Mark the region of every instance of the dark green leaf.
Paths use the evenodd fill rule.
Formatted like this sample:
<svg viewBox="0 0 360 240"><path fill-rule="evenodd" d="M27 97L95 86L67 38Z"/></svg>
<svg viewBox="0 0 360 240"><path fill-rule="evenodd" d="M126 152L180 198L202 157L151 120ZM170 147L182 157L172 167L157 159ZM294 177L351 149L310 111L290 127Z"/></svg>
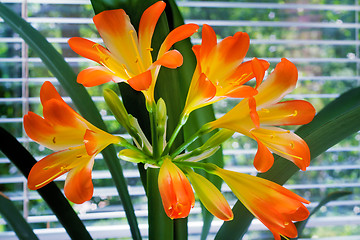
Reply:
<svg viewBox="0 0 360 240"><path fill-rule="evenodd" d="M13 203L13 202L0 192L0 212L6 221L12 228L16 234L19 239L26 240L38 240L38 238L34 233L31 227L30 226L22 216L16 207Z"/></svg>

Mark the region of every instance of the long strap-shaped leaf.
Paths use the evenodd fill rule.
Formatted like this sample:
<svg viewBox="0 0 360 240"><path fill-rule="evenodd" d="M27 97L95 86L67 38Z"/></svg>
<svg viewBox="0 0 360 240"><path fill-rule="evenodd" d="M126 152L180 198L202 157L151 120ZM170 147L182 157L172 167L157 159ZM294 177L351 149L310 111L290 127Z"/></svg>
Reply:
<svg viewBox="0 0 360 240"><path fill-rule="evenodd" d="M72 239L79 239L90 240L92 239L84 225L66 199L55 183L52 182L37 191L52 210L59 220L64 227L67 232ZM0 149L9 159L22 173L27 178L32 166L37 162L28 151L9 133L4 129L0 126Z"/></svg>
<svg viewBox="0 0 360 240"><path fill-rule="evenodd" d="M345 93L330 103L321 111L317 114L312 122L299 128L296 133L306 141L310 149L312 161L322 153L342 140L350 135L359 131L360 127L359 118L360 120L360 88L355 88ZM253 218L252 214L238 201L233 208L234 214L234 220L229 222L224 223L217 234L215 239L221 240L222 239L241 239L246 232ZM268 172L258 175L282 185L294 174L299 170L296 166L286 159L276 156L274 165Z"/></svg>
<svg viewBox="0 0 360 240"><path fill-rule="evenodd" d="M336 201L338 198L346 196L352 194L352 192L350 191L337 191L329 194L319 202L317 206L311 211L309 217L305 220L297 222L295 224L296 227L298 232L298 237L294 238L292 238L292 240L296 240L300 237L302 237L302 232L305 228L305 227L311 216L315 214L317 212L324 206L328 203L332 201Z"/></svg>
<svg viewBox="0 0 360 240"><path fill-rule="evenodd" d="M4 218L6 221L12 228L16 234L19 239L26 240L38 240L38 238L32 230L30 226L23 217L18 210L11 200L9 199L4 195L0 193L0 213Z"/></svg>
<svg viewBox="0 0 360 240"><path fill-rule="evenodd" d="M88 120L101 129L106 130L106 127L95 105L87 92L83 86L76 83L76 75L72 69L64 60L64 59L48 41L35 29L28 23L0 2L0 15L6 23L10 25L14 31L18 33L26 42L39 56L43 62L62 85L69 95L81 114ZM115 148L112 145L103 150L102 154L113 178L118 192L124 206L129 223L133 238L136 239L140 239L141 237L133 207L127 188L127 184L123 174L121 166L116 156Z"/></svg>

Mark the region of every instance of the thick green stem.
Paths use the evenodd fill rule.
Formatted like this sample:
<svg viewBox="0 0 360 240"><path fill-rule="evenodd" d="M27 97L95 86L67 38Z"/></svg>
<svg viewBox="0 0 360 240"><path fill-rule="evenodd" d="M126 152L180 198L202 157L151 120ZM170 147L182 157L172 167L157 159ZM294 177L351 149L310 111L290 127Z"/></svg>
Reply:
<svg viewBox="0 0 360 240"><path fill-rule="evenodd" d="M183 218L179 219L176 219L172 222L174 222L174 240L187 240L188 238L188 227L187 229L188 218Z"/></svg>
<svg viewBox="0 0 360 240"><path fill-rule="evenodd" d="M166 214L163 207L158 187L158 177L159 169L153 168L147 168L147 183L148 205L148 211L149 233L149 240L173 240L173 222Z"/></svg>

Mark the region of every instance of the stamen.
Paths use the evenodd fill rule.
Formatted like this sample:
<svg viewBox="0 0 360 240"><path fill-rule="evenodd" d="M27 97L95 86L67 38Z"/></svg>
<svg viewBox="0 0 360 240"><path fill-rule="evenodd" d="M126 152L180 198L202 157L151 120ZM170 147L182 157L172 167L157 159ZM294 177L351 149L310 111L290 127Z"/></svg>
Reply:
<svg viewBox="0 0 360 240"><path fill-rule="evenodd" d="M130 30L129 33L131 37L132 42L135 52L135 56L136 54L137 62L135 63L139 63L139 66L140 72L144 72L145 70L145 69L141 60L141 58L138 47L136 43L135 38L133 34L134 34L134 30Z"/></svg>
<svg viewBox="0 0 360 240"><path fill-rule="evenodd" d="M46 180L39 184L35 185L35 189L36 188L40 186L44 185L52 181L56 178L68 171L68 169L64 167L61 167L60 170L61 171L57 173L50 178ZM45 171L45 168L44 169Z"/></svg>
<svg viewBox="0 0 360 240"><path fill-rule="evenodd" d="M121 64L121 66L128 77L131 78L131 75L127 69L127 68L125 64Z"/></svg>
<svg viewBox="0 0 360 240"><path fill-rule="evenodd" d="M151 51L149 52L153 51L153 48L149 47L151 48L146 48L146 50Z"/></svg>
<svg viewBox="0 0 360 240"><path fill-rule="evenodd" d="M285 115L281 115L265 116L260 116L260 117L262 121L266 120L281 119L289 117L293 117L297 116L298 113L295 109L294 113L289 114ZM270 110L266 109L261 109L261 112L268 114L270 113Z"/></svg>
<svg viewBox="0 0 360 240"><path fill-rule="evenodd" d="M52 140L53 143L56 144L56 138L55 136Z"/></svg>

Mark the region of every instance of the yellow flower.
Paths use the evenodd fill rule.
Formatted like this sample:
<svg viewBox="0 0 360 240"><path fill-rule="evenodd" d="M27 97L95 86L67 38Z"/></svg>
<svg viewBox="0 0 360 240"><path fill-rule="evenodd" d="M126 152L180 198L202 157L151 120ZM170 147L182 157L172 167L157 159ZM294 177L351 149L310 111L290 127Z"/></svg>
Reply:
<svg viewBox="0 0 360 240"><path fill-rule="evenodd" d="M99 129L88 122L67 105L50 82L45 82L42 87L40 93L41 102L43 106L43 112L44 118L32 112L24 116L24 127L28 136L35 141L57 152L54 153L42 159L33 166L28 177L28 187L33 190L39 189L63 174L69 172L66 178L64 190L66 197L71 201L79 204L91 199L93 192L93 186L91 178L91 174L95 156L107 146L112 143L118 143L120 138L107 133Z"/></svg>
<svg viewBox="0 0 360 240"><path fill-rule="evenodd" d="M315 109L309 102L301 100L296 100L279 102L285 95L294 89L297 81L298 75L295 65L286 59L282 59L275 69L263 83L258 88L258 94L252 98L245 99L222 117L208 124L213 128L226 128L243 134L256 140L258 144L258 149L254 161L254 165L258 171L263 172L267 171L273 164L274 159L269 150L270 149L275 153L293 162L302 170L306 170L310 163L310 152L308 147L304 140L289 130L285 130L274 126L293 125L300 125L308 123L312 120L315 115Z"/></svg>
<svg viewBox="0 0 360 240"><path fill-rule="evenodd" d="M70 47L77 53L82 56L97 62L103 66L90 67L84 70L78 75L77 81L87 87L96 86L110 81L117 82L126 81L133 89L143 92L148 102L154 103L154 89L157 77L161 66L172 68L176 68L182 65L183 61L182 55L176 50L169 50L173 44L190 36L197 31L198 26L194 24L185 24L171 31L162 44L158 53L156 61L153 62L151 54L151 42L155 27L160 16L164 10L166 4L160 1L147 8L140 19L138 36L125 11L121 9L104 11L94 16L93 20L107 48L105 48L94 42L78 37L70 38L69 43Z"/></svg>
<svg viewBox="0 0 360 240"><path fill-rule="evenodd" d="M227 97L240 98L253 96L257 93L256 89L262 80L265 72L269 66L269 62L262 60L255 59L242 63L249 47L250 41L248 34L244 32L237 32L234 36L230 36L224 39L218 44L214 30L209 26L205 24L202 30L202 44L192 47L197 59L197 65L190 86L183 115L188 115L192 111L218 101ZM257 85L253 88L244 84L255 77Z"/></svg>

